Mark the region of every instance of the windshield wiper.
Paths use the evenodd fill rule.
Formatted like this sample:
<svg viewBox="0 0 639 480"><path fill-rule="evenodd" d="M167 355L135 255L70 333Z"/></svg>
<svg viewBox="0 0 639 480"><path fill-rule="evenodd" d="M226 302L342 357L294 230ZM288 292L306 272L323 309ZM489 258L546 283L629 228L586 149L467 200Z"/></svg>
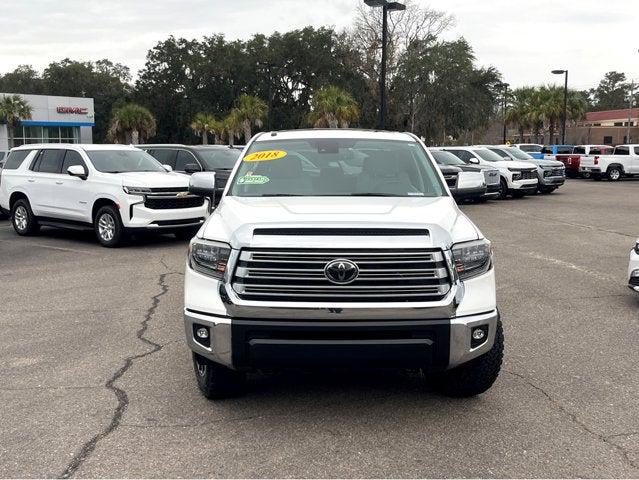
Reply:
<svg viewBox="0 0 639 480"><path fill-rule="evenodd" d="M370 196L389 197L407 197L408 195L393 194L383 193L376 193L368 192L366 193L353 193L345 195L346 196Z"/></svg>

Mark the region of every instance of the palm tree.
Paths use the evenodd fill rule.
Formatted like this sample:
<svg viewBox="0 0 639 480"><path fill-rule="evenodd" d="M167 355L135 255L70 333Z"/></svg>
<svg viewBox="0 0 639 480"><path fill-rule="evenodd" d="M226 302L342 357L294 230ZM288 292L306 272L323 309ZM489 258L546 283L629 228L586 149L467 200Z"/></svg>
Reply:
<svg viewBox="0 0 639 480"><path fill-rule="evenodd" d="M538 92L537 99L538 103L536 107L538 108L540 118L547 128L549 135L549 144L555 143L554 138L556 129L563 115L563 89L556 86L542 86L536 91Z"/></svg>
<svg viewBox="0 0 639 480"><path fill-rule="evenodd" d="M14 146L14 129L20 126L21 120L27 120L32 118L32 108L28 102L18 95L4 95L0 101L0 123L6 123L7 127L9 143L10 148Z"/></svg>
<svg viewBox="0 0 639 480"><path fill-rule="evenodd" d="M523 143L524 135L524 131L530 129L532 126L532 119L530 114L534 90L532 87L524 87L516 89L512 92L512 105L506 111L506 122L510 124L515 124L517 127L519 135L519 141Z"/></svg>
<svg viewBox="0 0 639 480"><path fill-rule="evenodd" d="M111 124L108 135L110 139L118 143L133 144L143 143L149 138L156 134L156 120L149 110L137 104L130 103L114 110L112 114Z"/></svg>
<svg viewBox="0 0 639 480"><path fill-rule="evenodd" d="M234 139L239 136L243 128L243 124L240 118L239 113L237 109L233 109L229 114L222 122L222 129L223 135L228 141L229 145L234 146Z"/></svg>
<svg viewBox="0 0 639 480"><path fill-rule="evenodd" d="M311 102L311 111L308 117L309 123L316 128L328 127L329 128L348 128L349 124L358 120L359 116L359 109L357 103L349 93L338 87L330 86L319 90L313 95Z"/></svg>
<svg viewBox="0 0 639 480"><path fill-rule="evenodd" d="M265 102L258 97L242 94L238 99L237 106L233 111L235 115L241 124L241 128L245 139L245 143L248 143L252 135L252 127L255 126L259 128L263 126L263 120L266 115L268 108Z"/></svg>
<svg viewBox="0 0 639 480"><path fill-rule="evenodd" d="M191 124L191 128L195 134L202 137L202 145L208 145L208 133L213 134L214 138L214 143L217 143L217 141L223 128L222 123L209 114L201 113L196 114L192 123Z"/></svg>

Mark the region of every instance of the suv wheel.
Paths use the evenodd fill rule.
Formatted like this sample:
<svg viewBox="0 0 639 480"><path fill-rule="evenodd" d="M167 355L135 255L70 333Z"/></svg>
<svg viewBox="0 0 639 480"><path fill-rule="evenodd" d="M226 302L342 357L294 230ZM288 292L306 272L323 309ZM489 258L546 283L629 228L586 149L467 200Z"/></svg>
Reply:
<svg viewBox="0 0 639 480"><path fill-rule="evenodd" d="M94 220L94 228L97 238L102 245L106 247L115 247L120 244L123 236L124 230L119 214L113 206L104 206L99 209Z"/></svg>
<svg viewBox="0 0 639 480"><path fill-rule="evenodd" d="M607 171L607 176L610 181L618 181L620 180L622 176L622 172L620 168L616 167L612 166L614 167L609 167Z"/></svg>
<svg viewBox="0 0 639 480"><path fill-rule="evenodd" d="M194 370L199 389L206 398L211 399L221 399L235 396L241 393L245 384L245 375L239 372L230 369L209 360L193 352L193 360Z"/></svg>
<svg viewBox="0 0 639 480"><path fill-rule="evenodd" d="M500 371L503 356L504 340L502 325L500 321L498 321L494 344L492 348L485 354L457 367L438 375L435 379L435 387L440 391L446 395L454 397L468 397L480 394L488 390L496 380Z"/></svg>
<svg viewBox="0 0 639 480"><path fill-rule="evenodd" d="M13 205L11 211L11 216L13 227L17 234L25 236L34 234L39 231L39 225L32 211L28 200L24 199L18 199Z"/></svg>
<svg viewBox="0 0 639 480"><path fill-rule="evenodd" d="M499 196L497 197L502 200L506 199L508 194L508 188L507 183L502 177L500 180Z"/></svg>

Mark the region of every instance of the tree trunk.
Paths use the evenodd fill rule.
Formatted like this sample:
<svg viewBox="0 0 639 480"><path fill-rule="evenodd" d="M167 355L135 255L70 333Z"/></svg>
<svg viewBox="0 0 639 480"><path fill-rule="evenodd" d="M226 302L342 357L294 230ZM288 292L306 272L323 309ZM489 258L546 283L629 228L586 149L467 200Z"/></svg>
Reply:
<svg viewBox="0 0 639 480"><path fill-rule="evenodd" d="M245 124L244 127L244 131L245 145L248 144L251 138L251 128L250 124Z"/></svg>
<svg viewBox="0 0 639 480"><path fill-rule="evenodd" d="M524 129L522 125L519 125L519 143L524 143Z"/></svg>
<svg viewBox="0 0 639 480"><path fill-rule="evenodd" d="M13 127L7 123L8 143L9 149L13 148L14 146L14 134Z"/></svg>
<svg viewBox="0 0 639 480"><path fill-rule="evenodd" d="M554 141L554 137L555 129L554 122L551 121L549 125L549 145L551 145L555 143Z"/></svg>
<svg viewBox="0 0 639 480"><path fill-rule="evenodd" d="M139 131L135 129L131 131L131 143L135 145L139 143Z"/></svg>
<svg viewBox="0 0 639 480"><path fill-rule="evenodd" d="M204 145L208 145L208 141L207 132L205 131L203 131L202 140L202 144Z"/></svg>

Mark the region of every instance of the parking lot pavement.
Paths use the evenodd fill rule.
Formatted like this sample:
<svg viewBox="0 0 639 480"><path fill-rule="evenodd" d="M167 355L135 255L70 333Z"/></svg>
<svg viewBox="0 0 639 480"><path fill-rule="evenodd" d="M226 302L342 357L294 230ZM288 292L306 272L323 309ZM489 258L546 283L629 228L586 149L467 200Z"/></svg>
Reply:
<svg viewBox="0 0 639 480"><path fill-rule="evenodd" d="M427 392L415 374L391 372L361 373L285 374L255 378L246 397L213 403L204 399L197 390L182 327L182 284L186 243L167 237L144 239L122 249L104 249L88 234L47 230L35 238L17 238L7 221L0 221L0 403L0 477L45 477L69 475L80 477L276 477L478 477L639 477L639 344L638 297L625 287L628 253L639 231L637 211L639 182L570 181L555 194L462 207L494 243L499 298L507 346L503 373L491 391L475 399L453 400Z"/></svg>

